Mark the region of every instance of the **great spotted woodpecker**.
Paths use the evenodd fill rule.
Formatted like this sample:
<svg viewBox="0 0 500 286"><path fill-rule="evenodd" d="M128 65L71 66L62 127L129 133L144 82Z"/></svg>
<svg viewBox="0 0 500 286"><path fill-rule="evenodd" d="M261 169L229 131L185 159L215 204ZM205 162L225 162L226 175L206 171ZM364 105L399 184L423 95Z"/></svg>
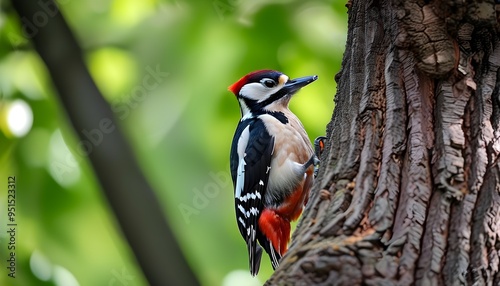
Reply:
<svg viewBox="0 0 500 286"><path fill-rule="evenodd" d="M301 88L316 80L317 76L304 77L291 80L283 73L271 70L259 70L246 75L232 85L228 89L235 94L240 106L241 117L232 142L230 157L230 167L234 187L236 218L240 232L247 244L249 259L250 273L255 276L259 270L262 251L261 245L268 254L274 269L278 266L280 260L287 250L287 245L290 238L290 223L299 217L306 202L313 182L313 175L318 160L312 147L307 134L298 118L287 108L291 97ZM322 148L323 142L321 138L315 145Z"/></svg>

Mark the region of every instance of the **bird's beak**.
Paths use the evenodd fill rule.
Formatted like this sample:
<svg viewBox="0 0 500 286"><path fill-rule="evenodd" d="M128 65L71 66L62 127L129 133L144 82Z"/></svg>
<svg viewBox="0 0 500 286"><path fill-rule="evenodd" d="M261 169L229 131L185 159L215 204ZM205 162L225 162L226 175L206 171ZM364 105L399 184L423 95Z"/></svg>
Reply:
<svg viewBox="0 0 500 286"><path fill-rule="evenodd" d="M282 89L286 91L287 94L292 94L296 92L301 88L317 80L318 76L314 75L315 76L309 76L293 79L286 82Z"/></svg>

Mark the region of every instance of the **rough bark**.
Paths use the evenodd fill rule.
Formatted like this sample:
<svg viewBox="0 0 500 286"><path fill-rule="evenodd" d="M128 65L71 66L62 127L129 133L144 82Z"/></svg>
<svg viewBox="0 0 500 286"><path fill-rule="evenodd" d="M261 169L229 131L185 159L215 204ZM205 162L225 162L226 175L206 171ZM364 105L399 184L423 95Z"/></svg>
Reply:
<svg viewBox="0 0 500 286"><path fill-rule="evenodd" d="M328 143L325 150L319 175L288 252L266 285L500 285L500 49L498 15L499 7L492 1L414 1L390 0L372 1L354 0L347 3L349 16L347 42L341 70L337 75L338 89L335 98L336 106L327 130Z"/></svg>

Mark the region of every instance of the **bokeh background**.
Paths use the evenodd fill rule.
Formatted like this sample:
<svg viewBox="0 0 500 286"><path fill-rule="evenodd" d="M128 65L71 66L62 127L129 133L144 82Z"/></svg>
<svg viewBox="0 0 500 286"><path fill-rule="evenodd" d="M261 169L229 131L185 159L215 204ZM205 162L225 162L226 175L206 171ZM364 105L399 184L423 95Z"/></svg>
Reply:
<svg viewBox="0 0 500 286"><path fill-rule="evenodd" d="M127 136L143 169L157 196L190 264L203 285L261 285L273 273L268 259L265 255L258 278L249 276L246 246L236 227L229 170L229 147L240 115L237 102L227 87L249 71L267 68L280 70L292 78L316 74L320 79L295 95L290 107L301 119L311 139L324 134L334 106L333 98L336 88L334 76L339 70L345 43L347 20L345 1L257 1L217 0L211 1L59 0L59 6L83 49L90 72L116 114L118 123ZM23 32L23 25L37 25L28 19L19 19L8 2L1 1L0 26L0 183L0 285L143 285L147 284L118 228L86 157L75 151L79 143L69 123L43 63L31 48L28 35ZM17 277L13 280L6 275L7 241L7 176L17 177Z"/></svg>

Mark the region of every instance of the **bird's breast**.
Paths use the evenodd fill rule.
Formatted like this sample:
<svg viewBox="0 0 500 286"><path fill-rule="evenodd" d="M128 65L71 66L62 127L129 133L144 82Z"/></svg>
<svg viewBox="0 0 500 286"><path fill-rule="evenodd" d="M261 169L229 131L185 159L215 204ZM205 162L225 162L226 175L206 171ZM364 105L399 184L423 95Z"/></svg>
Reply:
<svg viewBox="0 0 500 286"><path fill-rule="evenodd" d="M271 167L269 177L266 202L271 203L281 200L293 191L295 187L305 179L305 171L302 165L307 162L314 153L306 132L294 114L286 115L289 122L285 124L270 115L263 115L259 117L264 123L270 134L274 137L275 141L274 150L271 162Z"/></svg>

